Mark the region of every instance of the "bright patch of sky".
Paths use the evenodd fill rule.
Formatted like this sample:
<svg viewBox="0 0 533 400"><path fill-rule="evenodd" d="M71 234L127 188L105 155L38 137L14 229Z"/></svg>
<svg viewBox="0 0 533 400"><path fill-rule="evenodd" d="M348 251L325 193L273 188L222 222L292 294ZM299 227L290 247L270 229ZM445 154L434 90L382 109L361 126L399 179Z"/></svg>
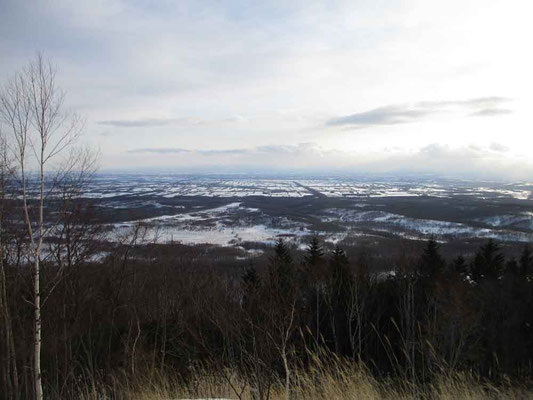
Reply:
<svg viewBox="0 0 533 400"><path fill-rule="evenodd" d="M85 142L101 149L103 169L138 169L161 168L175 172L281 170L439 173L533 179L533 125L530 114L533 107L533 55L531 50L533 3L526 1L483 0L323 1L147 1L94 0L90 1L45 0L39 2L4 0L0 1L0 79L7 78L41 51L58 66L60 83L68 94L68 105L87 117Z"/></svg>

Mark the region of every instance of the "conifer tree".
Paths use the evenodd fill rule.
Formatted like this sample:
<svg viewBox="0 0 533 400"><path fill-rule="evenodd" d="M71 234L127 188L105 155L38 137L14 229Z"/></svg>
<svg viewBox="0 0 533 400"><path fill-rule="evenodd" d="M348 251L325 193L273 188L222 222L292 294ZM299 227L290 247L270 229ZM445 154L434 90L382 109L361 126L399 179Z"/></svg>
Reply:
<svg viewBox="0 0 533 400"><path fill-rule="evenodd" d="M293 259L289 248L285 242L281 238L276 241L274 248L274 254L270 260L269 270L270 274L271 284L276 286L282 296L286 296L294 288L295 282L295 273L293 263Z"/></svg>
<svg viewBox="0 0 533 400"><path fill-rule="evenodd" d="M346 316L347 314L347 303L351 294L352 276L349 269L349 261L345 251L336 246L332 253L330 261L331 278L328 287L328 302L330 307L331 319L331 324L335 345L335 349L338 354L344 353L342 338L347 336Z"/></svg>
<svg viewBox="0 0 533 400"><path fill-rule="evenodd" d="M243 285L246 290L252 290L258 288L260 284L260 278L255 267L251 264L250 266L246 268L241 278L242 282Z"/></svg>
<svg viewBox="0 0 533 400"><path fill-rule="evenodd" d="M253 305L253 299L257 293L260 286L260 278L255 267L252 265L246 268L241 278L241 284L243 289L242 306L244 309L249 308L252 303Z"/></svg>
<svg viewBox="0 0 533 400"><path fill-rule="evenodd" d="M323 280L324 250L317 236L313 236L307 248L303 261L306 274L305 275L303 280L308 287L306 295L307 306L311 311L312 318L314 326L314 334L316 343L318 343L320 339L321 314L321 307L323 302L323 298L322 294L323 290Z"/></svg>
<svg viewBox="0 0 533 400"><path fill-rule="evenodd" d="M324 250L322 246L318 237L317 236L313 236L308 246L307 247L306 254L304 257L304 263L308 266L315 266L323 261L324 254Z"/></svg>
<svg viewBox="0 0 533 400"><path fill-rule="evenodd" d="M505 265L505 273L506 275L517 276L519 275L520 271L519 265L515 258L511 258L513 259L508 260L506 264Z"/></svg>
<svg viewBox="0 0 533 400"><path fill-rule="evenodd" d="M468 266L466 262L466 260L461 254L454 259L452 265L453 269L453 273L454 272L464 277L468 270Z"/></svg>
<svg viewBox="0 0 533 400"><path fill-rule="evenodd" d="M272 263L290 265L292 262L292 258L290 250L284 241L281 238L276 241L274 248L274 254L271 260Z"/></svg>
<svg viewBox="0 0 533 400"><path fill-rule="evenodd" d="M533 272L533 252L529 246L530 245L526 245L524 248L520 257L519 264L520 275L523 277L529 277Z"/></svg>
<svg viewBox="0 0 533 400"><path fill-rule="evenodd" d="M489 239L486 245L482 246L477 253L471 266L471 279L478 282L485 278L490 279L497 279L501 277L505 268L505 258L501 252L500 247L493 239Z"/></svg>
<svg viewBox="0 0 533 400"><path fill-rule="evenodd" d="M423 252L418 266L418 274L425 278L434 278L441 273L444 269L446 263L439 251L439 244L433 237L429 239Z"/></svg>

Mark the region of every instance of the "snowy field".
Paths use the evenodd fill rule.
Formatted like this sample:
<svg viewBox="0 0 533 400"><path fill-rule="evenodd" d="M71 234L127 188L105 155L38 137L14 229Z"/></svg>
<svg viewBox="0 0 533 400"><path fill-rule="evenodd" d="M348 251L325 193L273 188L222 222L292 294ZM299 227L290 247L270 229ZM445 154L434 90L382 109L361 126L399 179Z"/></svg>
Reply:
<svg viewBox="0 0 533 400"><path fill-rule="evenodd" d="M110 198L120 196L140 196L151 195L169 198L180 196L235 197L263 196L268 197L282 197L286 198L319 195L330 197L390 197L423 196L445 197L458 196L475 196L481 198L512 198L525 200L532 197L533 183L524 182L508 183L462 181L429 179L423 180L405 180L345 178L311 179L288 178L280 179L255 177L243 178L198 176L162 175L143 175L110 174L106 175L98 175L92 188L85 193L85 197L98 198Z"/></svg>
<svg viewBox="0 0 533 400"><path fill-rule="evenodd" d="M263 217L258 209L248 208L237 202L211 209L190 213L186 213L149 218L115 225L114 231L131 229L134 225L139 223L149 228L147 240L165 243L174 241L189 244L196 244L207 243L219 245L239 245L245 242L273 243L278 237L295 238L310 234L304 226L287 222L285 227L278 227L268 226L264 223L252 224L246 224L246 216L254 216ZM235 212L239 212L243 219L235 223L228 220Z"/></svg>
<svg viewBox="0 0 533 400"><path fill-rule="evenodd" d="M511 242L533 242L533 185L529 183L498 183L440 180L405 180L329 178L325 179L283 179L156 175L99 175L84 197L93 199L104 220L111 227L110 240L117 233L126 232L139 223L147 229L147 239L161 243L178 242L186 244L198 244L207 243L224 246L241 246L245 243L256 242L268 244L282 237L302 245L307 242L310 235L317 234L333 244L362 237L393 237L417 240L423 240L433 236L442 241L475 238L481 239L490 238Z"/></svg>

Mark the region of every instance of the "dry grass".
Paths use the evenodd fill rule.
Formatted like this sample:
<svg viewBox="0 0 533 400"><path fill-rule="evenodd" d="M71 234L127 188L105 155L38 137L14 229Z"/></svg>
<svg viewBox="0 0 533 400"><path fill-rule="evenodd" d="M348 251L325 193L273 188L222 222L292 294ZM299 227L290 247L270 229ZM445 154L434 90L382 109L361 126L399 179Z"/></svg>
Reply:
<svg viewBox="0 0 533 400"><path fill-rule="evenodd" d="M389 381L376 379L363 367L356 364L339 360L324 362L316 358L312 367L293 371L290 399L326 399L330 400L361 399L436 399L449 400L472 399L533 399L533 392L519 385L515 386L496 387L467 374L452 373L444 374L433 384L424 386L414 385L406 380ZM115 384L105 387L94 383L80 392L78 398L82 400L100 400L111 398L138 400L201 399L231 399L254 400L259 398L252 395L253 388L248 380L228 369L203 369L196 372L193 379L186 385L179 379L152 373L150 378L132 380L124 378L116 380ZM274 400L288 399L281 378L272 383L269 399Z"/></svg>
<svg viewBox="0 0 533 400"><path fill-rule="evenodd" d="M299 383L292 387L290 399L327 399L331 400L360 399L393 399L397 400L418 398L450 400L465 399L528 399L533 398L533 392L518 388L499 389L470 380L450 379L444 379L436 385L423 388L419 388L408 385L401 387L389 384L382 384L366 376L357 373L340 377L325 375L316 380L308 376L299 375ZM143 388L123 387L119 390L120 398L136 400L203 399L233 399L254 400L250 385L238 380L234 381L230 384L207 376L199 378L197 386L193 389L165 382L160 385L149 385ZM85 393L81 393L79 398L85 400L100 400L112 397L105 395L111 391L93 388ZM282 385L276 385L271 389L269 398L273 400L285 400L287 397Z"/></svg>

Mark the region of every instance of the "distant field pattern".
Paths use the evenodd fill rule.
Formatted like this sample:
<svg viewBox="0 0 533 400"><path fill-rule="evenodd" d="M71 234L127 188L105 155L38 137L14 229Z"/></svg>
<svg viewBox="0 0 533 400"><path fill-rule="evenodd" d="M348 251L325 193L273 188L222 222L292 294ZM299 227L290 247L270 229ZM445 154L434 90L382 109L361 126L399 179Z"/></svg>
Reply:
<svg viewBox="0 0 533 400"><path fill-rule="evenodd" d="M93 186L82 196L93 199L103 221L112 227L111 232L122 231L138 223L148 227L152 238L162 242L177 241L188 244L208 243L226 246L257 242L270 243L282 236L302 245L310 235L317 234L332 243L351 243L362 237L390 237L418 240L434 237L444 242L452 240L473 238L480 239L492 238L509 242L533 242L533 184L525 182L509 183L430 179L324 178L315 179L291 177L285 178L110 174L97 176Z"/></svg>

